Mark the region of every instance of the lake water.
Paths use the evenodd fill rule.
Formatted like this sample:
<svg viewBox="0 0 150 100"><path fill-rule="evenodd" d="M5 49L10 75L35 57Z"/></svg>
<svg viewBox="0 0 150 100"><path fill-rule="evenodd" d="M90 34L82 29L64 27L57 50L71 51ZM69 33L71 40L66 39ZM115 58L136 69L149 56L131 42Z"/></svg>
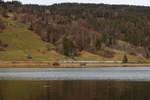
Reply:
<svg viewBox="0 0 150 100"><path fill-rule="evenodd" d="M43 68L45 69L37 68L33 68L29 69L25 68L14 68L16 69L8 68L4 68L0 69L0 100L150 100L150 68L148 67L111 67L107 68L66 68L68 69L62 68L55 69Z"/></svg>

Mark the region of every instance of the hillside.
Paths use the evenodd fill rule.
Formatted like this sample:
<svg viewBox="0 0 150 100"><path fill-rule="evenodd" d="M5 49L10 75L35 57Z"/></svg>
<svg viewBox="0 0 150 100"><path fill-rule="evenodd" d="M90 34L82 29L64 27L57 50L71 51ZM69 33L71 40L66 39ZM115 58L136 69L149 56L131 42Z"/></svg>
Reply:
<svg viewBox="0 0 150 100"><path fill-rule="evenodd" d="M53 45L48 45L48 43L41 40L41 38L33 32L29 30L28 29L28 25L22 24L18 22L13 20L12 14L9 14L10 17L9 18L5 18L1 17L1 19L6 23L4 23L6 27L0 35L0 39L2 42L3 43L8 45L9 46L5 48L4 51L0 51L0 61L54 61L69 60L64 56L58 53L56 53L55 48L54 50L55 46ZM122 60L122 58L125 53L125 52L117 50L114 49L115 53L115 57L111 58L107 58L84 51L81 52L80 55L75 58L77 60ZM128 54L129 61L136 61L140 58ZM51 46L49 47L53 49L49 51L47 50L47 46ZM30 56L33 58L28 58L28 56ZM112 51L114 50L109 50Z"/></svg>
<svg viewBox="0 0 150 100"><path fill-rule="evenodd" d="M0 61L34 61L52 61L64 59L64 56L61 55L52 50L51 51L47 51L47 47L48 43L45 42L40 39L40 37L33 32L27 29L27 25L21 24L17 22L12 20L11 17L9 18L4 18L1 20L5 21L5 25L7 22L6 29L1 33L0 34L0 39L4 44L8 44L8 47L3 50L5 51L0 51ZM32 59L28 58L29 55L30 57L31 55Z"/></svg>
<svg viewBox="0 0 150 100"><path fill-rule="evenodd" d="M12 2L2 2L1 5L3 8L1 15L1 22L2 20L6 28L0 29L3 30L0 34L1 47L4 46L0 52L0 60L13 61L60 61L65 59L70 60L74 59L75 60L122 60L123 56L127 54L129 61L134 61L139 62L148 61L150 57L150 34L149 36L150 30L150 14L149 16L150 9L149 7L127 6L120 5L120 6L113 5L109 5L97 4L99 5L91 4L57 4L50 6L28 5L23 5L19 2L14 1Z"/></svg>

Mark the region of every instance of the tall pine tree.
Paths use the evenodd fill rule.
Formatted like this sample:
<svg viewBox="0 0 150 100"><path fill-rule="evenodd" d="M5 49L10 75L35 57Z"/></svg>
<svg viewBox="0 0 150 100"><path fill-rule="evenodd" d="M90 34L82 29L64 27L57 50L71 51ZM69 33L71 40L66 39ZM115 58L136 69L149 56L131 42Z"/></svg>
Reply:
<svg viewBox="0 0 150 100"><path fill-rule="evenodd" d="M68 39L65 37L63 41L63 47L64 55L69 56L69 57L73 55L73 50L74 46L72 41L69 39Z"/></svg>

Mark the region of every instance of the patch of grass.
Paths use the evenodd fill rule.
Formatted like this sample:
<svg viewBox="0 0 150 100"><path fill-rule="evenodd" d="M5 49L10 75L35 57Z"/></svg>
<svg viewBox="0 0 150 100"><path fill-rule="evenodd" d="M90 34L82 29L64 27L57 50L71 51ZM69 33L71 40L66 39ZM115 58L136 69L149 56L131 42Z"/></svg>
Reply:
<svg viewBox="0 0 150 100"><path fill-rule="evenodd" d="M113 58L105 58L105 57L93 54L86 51L81 52L80 56L79 56L74 59L79 60L86 60L84 61L93 60L91 61L100 60L109 60L118 61L122 61L124 54L126 54L128 58L128 61L131 62L135 62L139 60L141 58L138 56L131 55L126 52L114 49L106 47L107 48L103 48L106 50L113 51L115 54Z"/></svg>
<svg viewBox="0 0 150 100"><path fill-rule="evenodd" d="M79 56L75 57L76 60L80 60L89 61L93 61L96 60L94 61L99 60L104 60L104 57L99 56L88 52L86 51L82 51Z"/></svg>
<svg viewBox="0 0 150 100"><path fill-rule="evenodd" d="M124 51L122 51L110 48L106 48L104 49L109 50L115 52L115 54L113 58L108 59L108 60L112 60L116 61L119 60L117 61L122 61L123 58L126 53L129 63L130 62L134 62L139 60L141 58L139 56L131 55Z"/></svg>
<svg viewBox="0 0 150 100"><path fill-rule="evenodd" d="M146 59L145 61L146 63L150 63L150 59Z"/></svg>
<svg viewBox="0 0 150 100"><path fill-rule="evenodd" d="M1 33L0 34L0 39L4 44L8 44L8 46L9 47L5 48L5 51L0 52L0 60L3 61L29 61L27 60L34 61L53 61L65 59L65 57L64 56L59 54L54 51L47 51L47 46L48 44L40 39L40 37L33 32L29 30L28 29L28 25L25 25L15 21L13 21L11 17L9 18L5 18L1 17L1 19L5 22L6 26L6 29ZM32 59L27 59L28 55L31 55L32 57Z"/></svg>

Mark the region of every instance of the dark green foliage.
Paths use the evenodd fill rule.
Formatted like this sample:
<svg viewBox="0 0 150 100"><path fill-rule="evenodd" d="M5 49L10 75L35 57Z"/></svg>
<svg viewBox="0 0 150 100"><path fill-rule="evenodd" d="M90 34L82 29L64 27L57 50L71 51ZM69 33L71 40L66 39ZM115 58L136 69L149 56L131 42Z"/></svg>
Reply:
<svg viewBox="0 0 150 100"><path fill-rule="evenodd" d="M21 6L22 4L22 3L16 0L15 0L11 2L13 5L17 6Z"/></svg>
<svg viewBox="0 0 150 100"><path fill-rule="evenodd" d="M5 2L3 0L0 0L0 7L1 5L2 4Z"/></svg>
<svg viewBox="0 0 150 100"><path fill-rule="evenodd" d="M2 32L5 28L5 26L1 20L0 21L0 32Z"/></svg>
<svg viewBox="0 0 150 100"><path fill-rule="evenodd" d="M109 38L108 36L108 41L107 46L111 47L113 44L113 37L111 35Z"/></svg>
<svg viewBox="0 0 150 100"><path fill-rule="evenodd" d="M102 43L100 39L96 39L96 45L95 46L97 50L101 49L101 43Z"/></svg>
<svg viewBox="0 0 150 100"><path fill-rule="evenodd" d="M27 57L28 59L32 59L32 55L31 57L30 53Z"/></svg>
<svg viewBox="0 0 150 100"><path fill-rule="evenodd" d="M4 17L8 17L7 11L5 10L3 10L2 15Z"/></svg>
<svg viewBox="0 0 150 100"><path fill-rule="evenodd" d="M0 51L5 51L5 48L9 47L8 46L8 44L3 44L1 40L0 41Z"/></svg>
<svg viewBox="0 0 150 100"><path fill-rule="evenodd" d="M4 28L5 30L5 26L2 20L0 18L0 31L1 33ZM2 2L4 1L0 0L0 15L3 15L3 11L4 13L1 3L2 5Z"/></svg>
<svg viewBox="0 0 150 100"><path fill-rule="evenodd" d="M63 43L63 47L64 55L71 57L73 54L73 50L74 46L72 41L66 38L64 38Z"/></svg>
<svg viewBox="0 0 150 100"><path fill-rule="evenodd" d="M49 52L51 49L49 43L46 47Z"/></svg>
<svg viewBox="0 0 150 100"><path fill-rule="evenodd" d="M31 24L28 29L31 30L33 30L33 28L32 24Z"/></svg>
<svg viewBox="0 0 150 100"><path fill-rule="evenodd" d="M107 34L105 33L103 33L101 38L102 42L106 43L107 39Z"/></svg>
<svg viewBox="0 0 150 100"><path fill-rule="evenodd" d="M128 61L127 55L124 55L122 62L125 63L129 62Z"/></svg>

